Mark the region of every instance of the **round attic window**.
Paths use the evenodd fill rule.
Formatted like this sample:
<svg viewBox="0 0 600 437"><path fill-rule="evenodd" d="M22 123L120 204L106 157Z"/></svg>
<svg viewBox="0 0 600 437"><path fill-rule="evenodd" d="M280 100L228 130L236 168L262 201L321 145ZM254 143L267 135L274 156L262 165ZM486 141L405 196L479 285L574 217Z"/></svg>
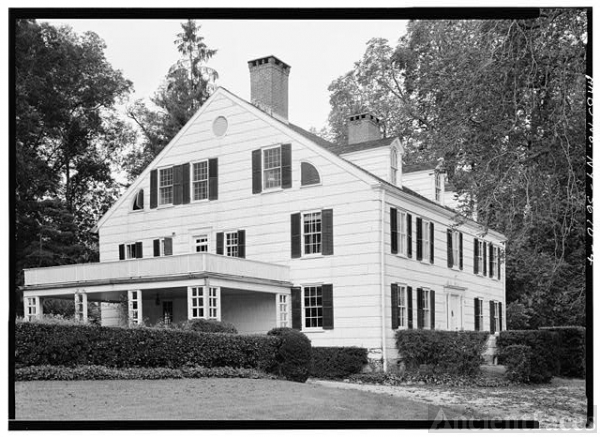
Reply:
<svg viewBox="0 0 600 437"><path fill-rule="evenodd" d="M224 136L226 132L228 127L228 122L226 118L222 116L218 116L213 122L212 129L215 136L219 137Z"/></svg>

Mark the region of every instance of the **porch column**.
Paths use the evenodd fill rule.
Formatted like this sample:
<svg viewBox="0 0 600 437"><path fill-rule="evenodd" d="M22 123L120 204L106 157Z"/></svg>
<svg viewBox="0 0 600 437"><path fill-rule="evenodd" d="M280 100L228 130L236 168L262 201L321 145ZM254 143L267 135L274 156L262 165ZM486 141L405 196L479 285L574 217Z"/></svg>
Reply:
<svg viewBox="0 0 600 437"><path fill-rule="evenodd" d="M142 290L128 290L128 325L138 325L143 323L142 298Z"/></svg>
<svg viewBox="0 0 600 437"><path fill-rule="evenodd" d="M82 321L87 322L88 318L88 309L87 305L88 301L87 298L87 294L78 290L74 295L75 303L75 319Z"/></svg>

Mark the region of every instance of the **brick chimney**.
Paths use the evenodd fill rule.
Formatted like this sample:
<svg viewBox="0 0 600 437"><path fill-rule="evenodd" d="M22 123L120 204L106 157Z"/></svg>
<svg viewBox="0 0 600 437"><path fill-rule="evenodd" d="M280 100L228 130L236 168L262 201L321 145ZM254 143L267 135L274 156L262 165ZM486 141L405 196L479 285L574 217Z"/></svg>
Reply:
<svg viewBox="0 0 600 437"><path fill-rule="evenodd" d="M288 79L291 67L272 55L265 57L256 59L248 62L250 72L251 90L251 103L275 117L287 123L288 121Z"/></svg>
<svg viewBox="0 0 600 437"><path fill-rule="evenodd" d="M381 132L379 128L379 119L372 115L367 113L364 113L350 116L347 124L348 128L348 145L369 141L381 139Z"/></svg>

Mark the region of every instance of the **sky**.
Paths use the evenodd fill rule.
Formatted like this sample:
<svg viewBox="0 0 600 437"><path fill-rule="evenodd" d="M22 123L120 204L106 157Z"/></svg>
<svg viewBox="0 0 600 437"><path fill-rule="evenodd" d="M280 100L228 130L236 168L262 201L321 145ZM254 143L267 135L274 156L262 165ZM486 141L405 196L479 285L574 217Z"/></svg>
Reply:
<svg viewBox="0 0 600 437"><path fill-rule="evenodd" d="M355 21L345 20L196 20L202 27L200 32L209 48L218 49L217 53L207 65L217 70L219 77L217 84L249 101L250 83L247 61L269 55L274 55L291 66L289 81L289 120L307 129L313 127L320 129L326 126L330 108L328 86L334 80L352 69L355 62L363 56L368 41L375 37L387 39L393 47L399 38L405 33L406 21L400 20ZM113 67L122 71L125 77L133 82L136 91L131 100L151 97L167 74L169 67L178 60L179 54L174 43L176 36L181 30L181 20L169 20L81 19L75 20L55 19L37 21L47 21L54 25L68 24L78 33L92 31L99 35L106 43L105 55Z"/></svg>

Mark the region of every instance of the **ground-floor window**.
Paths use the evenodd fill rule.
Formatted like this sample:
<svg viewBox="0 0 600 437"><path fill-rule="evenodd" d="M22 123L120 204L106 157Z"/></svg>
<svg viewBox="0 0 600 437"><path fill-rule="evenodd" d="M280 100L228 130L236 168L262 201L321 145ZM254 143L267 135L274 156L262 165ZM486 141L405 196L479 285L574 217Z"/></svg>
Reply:
<svg viewBox="0 0 600 437"><path fill-rule="evenodd" d="M430 290L423 288L421 294L421 298L422 320L422 327L427 329L431 328L431 322L430 324L431 319L430 296Z"/></svg>
<svg viewBox="0 0 600 437"><path fill-rule="evenodd" d="M475 330L478 331L482 331L483 329L483 299L475 298L474 301L475 326Z"/></svg>
<svg viewBox="0 0 600 437"><path fill-rule="evenodd" d="M190 295L191 295L190 303L191 315L191 319L204 318L204 287L191 287Z"/></svg>
<svg viewBox="0 0 600 437"><path fill-rule="evenodd" d="M500 329L499 316L500 318L499 306L499 302L495 301L494 303L493 301L494 309L494 322L495 332L498 332Z"/></svg>
<svg viewBox="0 0 600 437"><path fill-rule="evenodd" d="M286 295L279 295L278 297L279 315L279 326L282 327L288 327L288 296Z"/></svg>
<svg viewBox="0 0 600 437"><path fill-rule="evenodd" d="M26 298L25 312L25 316L30 320L38 315L38 307L37 302L38 298L36 297L28 297L30 298Z"/></svg>
<svg viewBox="0 0 600 437"><path fill-rule="evenodd" d="M220 320L221 316L220 299L220 287L207 287L199 286L197 287L190 287L188 290L188 302L189 310L188 315L190 319L207 319Z"/></svg>
<svg viewBox="0 0 600 437"><path fill-rule="evenodd" d="M215 287L209 287L209 297L208 295L209 302L208 306L209 314L209 319L219 319L219 289Z"/></svg>
<svg viewBox="0 0 600 437"><path fill-rule="evenodd" d="M139 324L143 321L142 314L142 298L140 290L128 290L129 314L129 324Z"/></svg>
<svg viewBox="0 0 600 437"><path fill-rule="evenodd" d="M87 299L85 295L81 293L75 293L74 299L75 301L75 318L78 320L87 320Z"/></svg>
<svg viewBox="0 0 600 437"><path fill-rule="evenodd" d="M398 327L408 327L407 320L407 306L408 302L407 295L407 287L404 285L398 285L397 291L398 293Z"/></svg>
<svg viewBox="0 0 600 437"><path fill-rule="evenodd" d="M305 328L323 327L323 314L322 291L322 286L306 286L304 289L304 314Z"/></svg>

